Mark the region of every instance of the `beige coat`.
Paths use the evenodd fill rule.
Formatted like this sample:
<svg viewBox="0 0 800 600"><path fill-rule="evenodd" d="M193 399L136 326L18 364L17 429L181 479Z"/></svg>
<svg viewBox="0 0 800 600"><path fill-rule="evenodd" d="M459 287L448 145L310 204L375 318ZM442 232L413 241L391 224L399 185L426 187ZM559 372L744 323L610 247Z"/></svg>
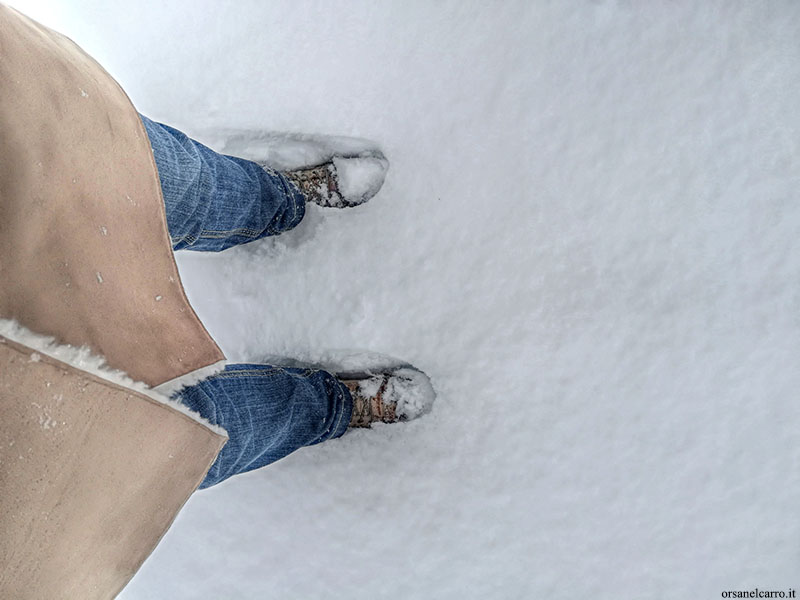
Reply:
<svg viewBox="0 0 800 600"><path fill-rule="evenodd" d="M189 306L172 255L157 172L144 128L125 93L103 69L71 41L0 4L0 317L63 344L88 347L112 367L151 387L173 388L186 379L218 369L224 357ZM227 438L225 433L170 405L163 397L101 371L47 356L63 356L42 340L0 334L0 599L102 599L114 597L134 575L203 478Z"/></svg>

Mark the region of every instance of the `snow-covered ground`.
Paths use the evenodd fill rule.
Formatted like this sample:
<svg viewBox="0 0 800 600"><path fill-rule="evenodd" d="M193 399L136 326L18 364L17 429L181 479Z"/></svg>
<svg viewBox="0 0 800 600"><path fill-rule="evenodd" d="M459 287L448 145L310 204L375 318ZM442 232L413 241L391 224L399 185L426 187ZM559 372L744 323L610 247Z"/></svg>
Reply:
<svg viewBox="0 0 800 600"><path fill-rule="evenodd" d="M121 598L139 599L719 598L725 590L800 588L800 43L800 3L788 1L564 2L173 1L11 0L13 5L74 38L119 80L142 112L207 139L222 129L340 134L377 140L392 163L385 187L371 203L345 212L313 208L293 233L212 256L182 254L178 260L191 301L230 359L256 361L272 356L317 360L333 349L370 349L406 359L428 372L439 395L432 413L417 422L356 432L194 495Z"/></svg>

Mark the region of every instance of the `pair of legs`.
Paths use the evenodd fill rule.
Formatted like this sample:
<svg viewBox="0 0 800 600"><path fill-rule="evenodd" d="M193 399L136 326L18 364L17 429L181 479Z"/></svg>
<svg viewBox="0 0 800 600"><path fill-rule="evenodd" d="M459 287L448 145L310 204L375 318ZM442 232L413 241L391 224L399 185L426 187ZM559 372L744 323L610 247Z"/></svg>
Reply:
<svg viewBox="0 0 800 600"><path fill-rule="evenodd" d="M349 389L330 373L320 370L284 368L258 364L234 364L226 366L225 371L180 391L177 398L210 421L225 428L230 437L200 486L204 488L217 484L231 476L270 464L298 449L344 435L350 421L353 403ZM254 162L219 154L172 128L142 117L158 168L165 204L168 228L174 250L220 251L235 245L282 233L296 226L305 215L305 198L281 173L265 169Z"/></svg>

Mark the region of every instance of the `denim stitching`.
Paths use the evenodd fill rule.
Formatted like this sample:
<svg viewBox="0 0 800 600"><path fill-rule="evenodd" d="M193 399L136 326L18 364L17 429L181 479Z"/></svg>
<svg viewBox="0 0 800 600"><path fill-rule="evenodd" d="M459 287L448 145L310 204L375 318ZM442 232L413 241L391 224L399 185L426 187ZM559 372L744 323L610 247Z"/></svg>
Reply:
<svg viewBox="0 0 800 600"><path fill-rule="evenodd" d="M238 228L233 230L212 230L204 229L202 233L217 234L228 234L240 232L246 232L256 234L260 232L251 228Z"/></svg>
<svg viewBox="0 0 800 600"><path fill-rule="evenodd" d="M246 237L254 238L262 234L251 229L237 229L235 230L224 231L204 230L202 231L199 239L222 239L236 235L240 235Z"/></svg>
<svg viewBox="0 0 800 600"><path fill-rule="evenodd" d="M289 198L293 207L293 215L292 220L293 224L297 219L298 212L299 202L293 193L289 189ZM288 182L284 183L284 187L288 186Z"/></svg>
<svg viewBox="0 0 800 600"><path fill-rule="evenodd" d="M338 393L340 400L341 400L342 410L339 411L339 415L335 425L331 430L330 435L337 431L342 420L344 413L344 396L340 389Z"/></svg>
<svg viewBox="0 0 800 600"><path fill-rule="evenodd" d="M258 231L254 229L247 227L243 227L241 228L237 228L233 230L212 230L204 229L203 232L206 233L221 233L225 234L229 233L233 233L241 231L247 232L258 233Z"/></svg>
<svg viewBox="0 0 800 600"><path fill-rule="evenodd" d="M198 240L193 235L189 234L184 235L179 237L175 237L171 238L173 245L176 245L183 242L188 242L190 245L195 243Z"/></svg>
<svg viewBox="0 0 800 600"><path fill-rule="evenodd" d="M212 376L215 378L228 377L241 377L251 375L271 375L286 374L293 375L284 368L280 367L271 366L265 369L244 369L228 370ZM306 368L298 376L305 377L309 377L319 372L319 369Z"/></svg>
<svg viewBox="0 0 800 600"><path fill-rule="evenodd" d="M284 370L278 369L263 370L251 369L249 370L226 371L213 376L215 378L239 378L253 376L273 376L282 374Z"/></svg>
<svg viewBox="0 0 800 600"><path fill-rule="evenodd" d="M285 197L293 207L292 223L295 223L297 219L299 206L305 199L298 199L296 194L294 193L293 188L284 175L276 174L277 178L281 185Z"/></svg>
<svg viewBox="0 0 800 600"><path fill-rule="evenodd" d="M339 410L337 420L330 427L311 443L314 444L319 443L328 439L337 431L344 415L344 410ZM342 409L344 404L344 396L339 388L336 393L337 397L341 400ZM326 382L326 386L328 389L333 382Z"/></svg>

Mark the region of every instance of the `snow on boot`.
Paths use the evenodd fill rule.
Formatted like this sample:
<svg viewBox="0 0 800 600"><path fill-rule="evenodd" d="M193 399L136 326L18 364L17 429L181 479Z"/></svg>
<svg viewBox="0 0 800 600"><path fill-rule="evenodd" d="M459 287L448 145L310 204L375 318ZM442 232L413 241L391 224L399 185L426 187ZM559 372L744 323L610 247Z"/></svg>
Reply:
<svg viewBox="0 0 800 600"><path fill-rule="evenodd" d="M350 390L353 401L353 411L349 427L370 427L373 422L393 423L417 418L429 410L435 397L435 393L427 375L416 369L409 367L405 367L384 373L374 374L370 372L339 374L339 378Z"/></svg>
<svg viewBox="0 0 800 600"><path fill-rule="evenodd" d="M357 156L353 157L334 157L329 161L317 166L282 172L284 176L303 194L307 201L314 202L320 206L341 208L357 206L366 202L376 194L383 184L389 164L387 160L381 156Z"/></svg>

